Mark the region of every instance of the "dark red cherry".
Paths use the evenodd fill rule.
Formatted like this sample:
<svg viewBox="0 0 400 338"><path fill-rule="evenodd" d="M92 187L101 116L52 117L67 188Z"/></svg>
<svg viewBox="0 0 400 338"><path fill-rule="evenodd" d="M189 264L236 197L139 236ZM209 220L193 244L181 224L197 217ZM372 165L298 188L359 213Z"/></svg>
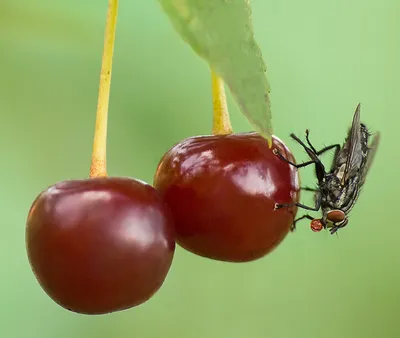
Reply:
<svg viewBox="0 0 400 338"><path fill-rule="evenodd" d="M52 299L63 307L75 312L87 314L101 314L125 309L141 304L150 298L161 286L171 266L175 248L175 236L170 212L153 187L140 181L127 178L114 178L110 177L61 182L50 187L39 195L33 204L28 215L26 232L27 252L33 270L41 286Z"/></svg>
<svg viewBox="0 0 400 338"><path fill-rule="evenodd" d="M243 262L258 259L272 250L286 237L298 209L294 207L274 210L275 203L297 203L299 198L299 179L297 170L274 154L273 149L277 148L283 156L292 161L295 161L288 148L277 138L273 136L273 145L270 149L266 140L257 133L245 133L220 136L201 136L188 138L176 145L165 154L158 167L154 181L154 185L171 209L174 219L178 243L186 249L198 255L222 261Z"/></svg>

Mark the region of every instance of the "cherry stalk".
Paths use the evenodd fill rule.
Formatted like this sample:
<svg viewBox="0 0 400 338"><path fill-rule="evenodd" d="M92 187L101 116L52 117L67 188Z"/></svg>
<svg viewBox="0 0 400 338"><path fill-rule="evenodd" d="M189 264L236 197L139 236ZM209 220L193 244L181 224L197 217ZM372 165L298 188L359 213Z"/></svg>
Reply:
<svg viewBox="0 0 400 338"><path fill-rule="evenodd" d="M118 8L118 0L108 2L109 6L107 14L103 53L101 69L99 90L97 110L92 155L92 161L90 169L90 177L103 177L107 176L106 163L107 124L108 120L108 113L111 82L112 70L112 64L116 31Z"/></svg>
<svg viewBox="0 0 400 338"><path fill-rule="evenodd" d="M223 80L213 71L211 71L211 84L212 88L213 110L213 126L212 131L213 135L228 135L233 132L230 119L226 98L226 95Z"/></svg>

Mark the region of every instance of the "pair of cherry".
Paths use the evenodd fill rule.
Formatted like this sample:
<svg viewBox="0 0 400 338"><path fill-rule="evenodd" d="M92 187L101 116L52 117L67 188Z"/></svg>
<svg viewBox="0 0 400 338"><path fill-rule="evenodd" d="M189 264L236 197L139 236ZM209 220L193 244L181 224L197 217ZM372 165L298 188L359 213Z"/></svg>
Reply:
<svg viewBox="0 0 400 338"><path fill-rule="evenodd" d="M213 76L214 112L213 135L188 138L171 148L162 158L155 174L153 186L132 178L108 177L106 171L106 150L107 120L112 60L118 1L110 0L105 39L90 179L59 182L43 191L32 204L27 219L26 242L29 261L38 281L49 296L63 307L75 312L87 314L100 314L123 310L143 303L155 294L162 285L172 264L176 243L196 254L212 259L229 262L247 262L263 257L277 246L288 233L297 210L295 207L274 210L275 203L296 203L299 198L299 181L296 169L275 155L274 148L292 162L295 160L287 147L277 137L272 137L272 146L258 133L232 134L222 80L217 76Z"/></svg>
<svg viewBox="0 0 400 338"><path fill-rule="evenodd" d="M234 262L250 261L264 256L279 244L289 231L295 210L285 209L274 211L274 203L291 203L297 201L299 184L296 170L273 154L274 147L293 160L287 147L277 138L273 138L272 149L264 138L255 133L203 136L189 138L172 147L163 157L155 174L154 187L135 179L116 177L103 177L61 182L50 187L39 195L32 205L27 222L27 248L30 261L37 278L50 297L64 307L76 312L91 314L105 313L125 309L145 302L161 287L172 263L176 241L183 247L196 254L213 259Z"/></svg>

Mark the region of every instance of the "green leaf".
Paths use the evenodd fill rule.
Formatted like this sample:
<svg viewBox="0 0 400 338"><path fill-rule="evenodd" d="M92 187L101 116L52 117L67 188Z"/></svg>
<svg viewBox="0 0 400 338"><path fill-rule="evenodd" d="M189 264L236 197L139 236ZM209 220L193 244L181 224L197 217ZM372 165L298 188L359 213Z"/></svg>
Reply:
<svg viewBox="0 0 400 338"><path fill-rule="evenodd" d="M229 88L241 110L256 130L269 140L272 134L271 113L269 95L270 90L268 81L265 74L266 68L261 51L254 38L251 16L251 9L249 0L159 0L162 7L169 17L173 25L184 41L188 43L197 54L208 62L213 71L219 75Z"/></svg>

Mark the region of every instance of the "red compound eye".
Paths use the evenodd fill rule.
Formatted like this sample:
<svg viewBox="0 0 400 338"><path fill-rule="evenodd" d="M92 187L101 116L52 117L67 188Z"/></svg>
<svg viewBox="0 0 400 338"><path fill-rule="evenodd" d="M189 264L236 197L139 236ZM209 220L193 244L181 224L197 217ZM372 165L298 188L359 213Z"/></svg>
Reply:
<svg viewBox="0 0 400 338"><path fill-rule="evenodd" d="M332 210L327 213L327 219L332 222L334 223L338 223L343 221L345 218L345 213L341 210Z"/></svg>
<svg viewBox="0 0 400 338"><path fill-rule="evenodd" d="M314 219L313 221L312 219L310 226L312 231L314 232L318 232L322 230L323 229L323 225L321 219Z"/></svg>

